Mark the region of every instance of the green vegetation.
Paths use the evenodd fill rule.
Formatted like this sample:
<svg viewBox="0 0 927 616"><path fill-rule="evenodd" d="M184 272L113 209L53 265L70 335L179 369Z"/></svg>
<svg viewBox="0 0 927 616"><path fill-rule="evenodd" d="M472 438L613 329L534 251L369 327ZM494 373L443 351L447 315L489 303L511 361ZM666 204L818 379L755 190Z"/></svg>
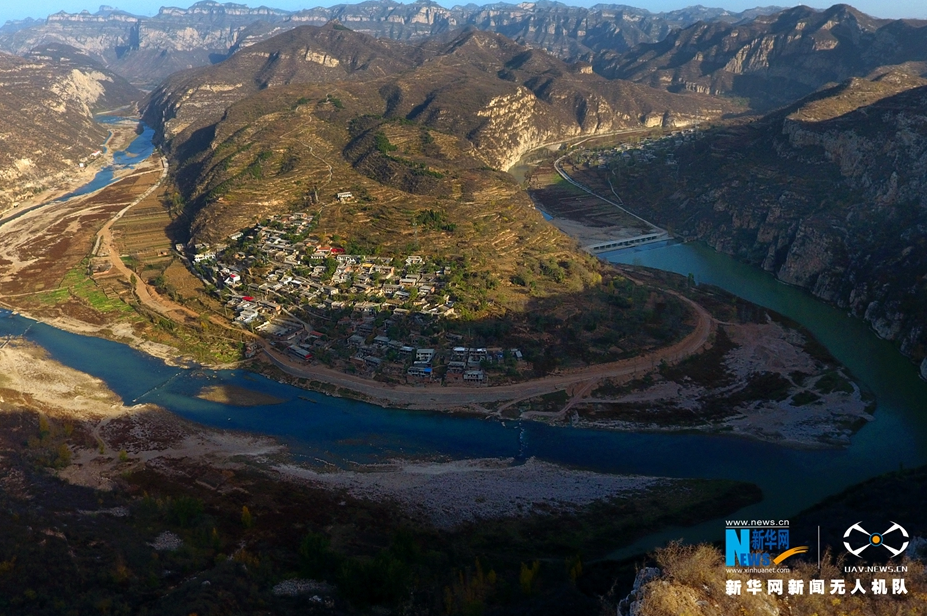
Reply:
<svg viewBox="0 0 927 616"><path fill-rule="evenodd" d="M828 394L835 392L853 393L854 389L853 385L836 370L831 370L826 373L817 380L814 384L814 389L823 394Z"/></svg>
<svg viewBox="0 0 927 616"><path fill-rule="evenodd" d="M52 421L44 415L38 415L38 427L37 434L28 437L27 442L29 456L38 466L56 469L62 469L70 465L72 454L68 442L74 431L73 425L69 423L60 425Z"/></svg>
<svg viewBox="0 0 927 616"><path fill-rule="evenodd" d="M413 223L425 229L432 230L441 230L451 232L455 231L457 227L456 223L449 222L447 215L443 212L430 209L417 213L413 219Z"/></svg>
<svg viewBox="0 0 927 616"><path fill-rule="evenodd" d="M76 267L66 273L56 289L35 295L36 299L44 305L58 305L74 299L86 305L103 314L117 314L121 316L129 315L134 313L134 309L117 296L109 296L87 273L89 260L85 259Z"/></svg>
<svg viewBox="0 0 927 616"><path fill-rule="evenodd" d="M728 385L733 382L733 376L725 366L724 359L727 354L736 347L722 327L716 330L714 342L711 348L671 366L665 366L660 369L661 374L669 380L679 381L687 377L697 384L706 387L716 388Z"/></svg>
<svg viewBox="0 0 927 616"><path fill-rule="evenodd" d="M313 579L326 579L335 584L348 600L356 605L364 607L375 605L395 605L407 596L413 580L413 567L422 562L421 550L410 534L404 532L394 536L389 548L381 550L371 557L346 557L330 549L330 542L324 535L309 532L301 541L298 549L303 573Z"/></svg>
<svg viewBox="0 0 927 616"><path fill-rule="evenodd" d="M374 136L376 149L382 154L388 154L399 149L398 146L392 145L386 135L381 131L377 131Z"/></svg>
<svg viewBox="0 0 927 616"><path fill-rule="evenodd" d="M809 404L811 404L820 400L820 396L814 392L806 391L802 391L792 396L791 405L797 407L803 406Z"/></svg>

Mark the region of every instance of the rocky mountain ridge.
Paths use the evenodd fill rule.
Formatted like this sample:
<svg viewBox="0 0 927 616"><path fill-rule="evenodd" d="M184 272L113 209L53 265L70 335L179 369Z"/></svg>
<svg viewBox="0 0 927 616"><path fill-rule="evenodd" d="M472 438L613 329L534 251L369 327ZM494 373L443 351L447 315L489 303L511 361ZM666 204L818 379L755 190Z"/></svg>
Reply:
<svg viewBox="0 0 927 616"><path fill-rule="evenodd" d="M160 138L175 151L220 119L230 105L267 88L302 83L337 83L331 91L369 101L368 113L415 122L470 140L487 166L505 169L528 151L557 140L643 126L684 126L695 123L696 117L716 117L733 108L706 96L672 94L620 80L607 80L589 71L587 65L570 65L542 51L529 49L500 35L469 28L411 45L354 32L335 22L322 27L303 26L243 50L221 64L175 75L152 92L145 105L145 120L160 130ZM374 98L362 90L376 88ZM363 88L349 85L364 82Z"/></svg>
<svg viewBox="0 0 927 616"><path fill-rule="evenodd" d="M201 1L186 9L168 7L149 19L105 6L95 13L57 13L44 20L9 22L0 29L0 50L20 55L41 44L58 43L75 46L138 85L152 87L175 71L213 63L238 50L301 25L322 25L336 19L357 31L377 37L404 40L421 39L469 25L503 34L568 59L587 57L601 48L625 50L639 43L661 40L671 31L705 19L737 22L776 10L773 6L736 13L699 6L658 14L622 5L598 5L592 8L573 7L555 2L455 6L448 9L428 0L407 4L384 0L314 8L293 12L263 7L251 8L238 4Z"/></svg>
<svg viewBox="0 0 927 616"><path fill-rule="evenodd" d="M599 53L593 61L594 70L605 76L626 79L673 91L687 90L749 99L753 108L766 109L790 103L830 83L837 83L852 77L863 77L880 68L899 66L908 71L927 75L927 21L874 19L847 5L839 4L822 11L800 6L770 15L761 15L750 21L734 24L719 21L698 23L674 32L659 42L642 44L627 52L606 50Z"/></svg>

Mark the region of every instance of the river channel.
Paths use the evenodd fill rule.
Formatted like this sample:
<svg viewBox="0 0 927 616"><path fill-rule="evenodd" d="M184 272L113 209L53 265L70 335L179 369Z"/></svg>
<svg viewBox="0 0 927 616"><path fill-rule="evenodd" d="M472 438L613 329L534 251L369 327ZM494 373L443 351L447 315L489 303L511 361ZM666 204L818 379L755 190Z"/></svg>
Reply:
<svg viewBox="0 0 927 616"><path fill-rule="evenodd" d="M613 261L694 274L698 282L714 284L801 322L877 397L875 419L860 430L848 448L837 450L801 450L735 437L694 434L628 433L550 426L541 423L491 420L432 412L395 410L304 391L249 372L175 368L120 343L65 332L18 315L4 314L0 320L0 337L20 335L45 349L53 360L100 378L128 404L154 403L180 416L208 426L271 435L286 444L297 460L310 465L348 467L400 458L458 459L508 456L520 462L532 456L555 463L599 471L675 477L729 478L757 483L763 490L765 500L736 514L740 517L785 518L846 487L883 472L927 463L927 384L918 378L915 367L886 342L878 339L865 324L762 272L701 246L688 243L605 255ZM238 385L284 399L284 403L240 408L195 397L203 387L222 384ZM723 522L715 521L691 528L675 529L647 537L614 556L622 556L645 550L667 538L682 537L691 540L718 540ZM148 130L129 148L133 164L150 154Z"/></svg>

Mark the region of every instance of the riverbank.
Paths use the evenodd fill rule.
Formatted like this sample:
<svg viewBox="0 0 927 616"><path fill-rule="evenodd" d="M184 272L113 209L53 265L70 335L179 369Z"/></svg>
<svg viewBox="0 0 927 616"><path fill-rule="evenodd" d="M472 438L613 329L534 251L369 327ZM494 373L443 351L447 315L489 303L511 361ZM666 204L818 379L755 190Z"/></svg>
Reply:
<svg viewBox="0 0 927 616"><path fill-rule="evenodd" d="M629 430L706 432L752 438L791 447L815 448L846 447L855 433L873 419L874 399L858 385L839 363L823 351L808 332L761 313L766 322L726 323L719 328L713 348L678 366L661 368L633 386L623 387L618 383L606 382L572 407L571 424L578 427Z"/></svg>
<svg viewBox="0 0 927 616"><path fill-rule="evenodd" d="M442 600L444 589L460 582L459 572L482 566L500 588L518 588L521 563L543 562L534 579L538 590L524 600L565 607L594 603L612 584L610 564L595 563L604 552L667 524L722 515L759 498L759 490L746 483L711 480L668 480L572 470L535 459L516 467L506 458L450 463L396 462L397 472L384 478L383 467L369 472L325 473L325 482L292 475L305 473L275 441L188 423L149 404L126 406L98 380L53 361L34 345L17 338L0 349L0 375L13 383L0 382L0 507L10 515L0 530L0 544L6 575L0 576L0 595L13 606L36 607L46 597L67 597L69 607L93 612L104 599L139 612L172 613L178 604L191 609L222 594L224 604L283 613L303 613L311 597L279 598L273 590L296 574L325 582L313 586L338 613L354 613L375 588L402 586L397 602L413 597L423 613ZM409 486L400 501L383 490L391 479L393 487ZM563 560L571 558L576 572L570 579L563 572ZM22 589L43 588L41 599ZM382 562L399 577L383 575ZM81 571L99 572L88 579Z"/></svg>
<svg viewBox="0 0 927 616"><path fill-rule="evenodd" d="M860 399L846 406L836 393L824 399L804 388L806 400L787 396L785 404L763 406L761 396L771 393L760 387L747 405L731 405L718 416L716 399L750 384L753 372L771 372L762 366L776 358L775 345L761 344L749 370L738 371L725 391L691 387L680 380L676 389L622 397L597 390L623 388L639 380L659 378L663 368L682 362L712 347L719 317L724 322L730 315L712 316L702 305L712 298L680 287L681 279L627 270L621 275L632 282L663 289L689 307L691 333L674 344L621 361L557 371L548 376L519 383L488 387L431 385L418 387L388 384L334 370L319 364L307 365L279 353L263 342L265 364L251 366L277 380L331 395L344 396L390 408L440 411L500 419L525 419L612 430L698 430L721 434L732 433L772 442L785 442L793 446L846 446L849 436L871 417L860 411ZM37 288L25 298L48 293L47 286L54 284L68 301L32 312L37 303L17 301L15 305L23 314L70 332L107 338L128 345L177 367L221 369L237 367L241 363L212 364L199 362L171 345L151 340L158 317L166 316L195 336L203 333L203 319L188 308L163 298L141 279L132 286L130 272L118 258L110 225L162 180L166 169L152 161L139 171L131 193L120 191L120 199L101 198L106 210L83 197L16 219L16 235L8 232L0 242L0 249L9 257L11 274L0 280L0 286L29 284ZM98 255L106 254L113 270L121 275L125 301L142 304L130 313L127 305L109 302L113 309L107 315L86 310L104 299L76 293L73 284L63 288L54 271L43 267L41 277L14 275L36 265L22 259L24 248L48 258L49 267L60 267L65 259L47 251L54 241L69 243L76 249L94 233ZM56 218L64 218L72 232L34 241L54 226ZM692 412L696 406L708 406L710 413ZM824 411L837 401L842 405L836 412ZM779 370L778 377L790 380L790 371ZM208 322L229 327L215 316ZM140 317L139 311L152 314L147 322ZM220 327L211 327L215 335L224 335ZM78 279L71 269L63 275ZM75 263L85 255L75 252ZM684 372L677 379L689 378Z"/></svg>
<svg viewBox="0 0 927 616"><path fill-rule="evenodd" d="M450 530L466 523L487 519L528 516L540 513L567 513L594 502L615 497L630 497L652 488L672 489L675 482L669 479L639 476L608 475L564 468L532 458L517 466L513 459L474 459L440 463L399 462L369 467L362 472L350 471L327 473L290 465L280 465L272 468L288 480L301 480L335 489L342 489L355 496L396 502L411 515L440 529Z"/></svg>
<svg viewBox="0 0 927 616"><path fill-rule="evenodd" d="M284 482L306 483L362 499L393 504L410 517L439 529L458 528L467 523L483 520L573 514L594 503L617 498L632 499L641 494L670 494L682 488L684 482L663 478L576 470L532 458L523 463L501 458L432 462L395 461L387 464L362 466L357 470L321 471L293 463L286 447L273 439L198 425L181 419L153 404L126 405L101 380L53 361L40 347L21 339L11 339L0 348L0 406L7 412L31 411L45 417L56 444L65 446L70 452L56 475L71 484L107 491L118 489L125 474L152 471L169 475L190 464L205 465L221 475L224 469L252 468ZM235 395L238 401L264 405L283 401L239 387L223 393ZM214 386L206 389L213 393L223 389ZM224 487L232 490L234 481Z"/></svg>
<svg viewBox="0 0 927 616"><path fill-rule="evenodd" d="M137 137L136 128L138 122L127 122L123 124L110 124L110 134L101 147L102 154L83 167L73 167L46 178L44 183L48 185L44 190L0 212L0 225L11 218L20 216L32 209L60 199L92 181L99 172L114 165L114 153L124 149ZM115 177L124 177L129 171L127 170L116 170Z"/></svg>
<svg viewBox="0 0 927 616"><path fill-rule="evenodd" d="M52 360L42 348L22 339L8 339L0 349L0 412L32 411L40 414L58 426L66 427L73 437L62 440L70 451L70 463L58 472L59 477L71 483L102 490L112 490L121 473L146 465L161 466L173 460L191 460L225 462L240 456L257 459L282 452L284 448L270 438L204 428L185 421L153 404L127 405L101 380Z"/></svg>

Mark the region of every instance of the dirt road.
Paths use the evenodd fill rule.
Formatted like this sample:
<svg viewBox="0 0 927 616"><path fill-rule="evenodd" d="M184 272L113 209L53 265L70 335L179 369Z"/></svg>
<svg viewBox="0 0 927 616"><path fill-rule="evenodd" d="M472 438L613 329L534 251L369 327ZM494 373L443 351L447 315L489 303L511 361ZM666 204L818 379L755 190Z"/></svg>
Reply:
<svg viewBox="0 0 927 616"><path fill-rule="evenodd" d="M561 390L570 385L587 381L597 382L602 379L643 374L659 366L661 362L674 363L700 351L708 341L714 326L712 317L702 306L675 292L667 291L692 307L697 319L696 327L690 334L675 344L635 358L557 373L541 378L521 383L491 387L471 387L430 385L426 387L396 386L387 385L320 366L308 366L294 362L265 345L265 355L279 368L290 375L333 384L362 394L383 405L417 409L444 409L489 403L523 400ZM580 389L587 392L593 389L590 384Z"/></svg>
<svg viewBox="0 0 927 616"><path fill-rule="evenodd" d="M106 257L115 269L128 281L136 280L132 288L140 303L147 308L172 320L183 321L187 319L199 319L199 314L185 307L162 296L135 275L123 262L115 245L112 230L113 225L119 220L130 210L148 197L161 186L168 173L168 163L162 156L161 161L161 174L157 181L142 194L108 220L97 234L93 251L93 256Z"/></svg>

